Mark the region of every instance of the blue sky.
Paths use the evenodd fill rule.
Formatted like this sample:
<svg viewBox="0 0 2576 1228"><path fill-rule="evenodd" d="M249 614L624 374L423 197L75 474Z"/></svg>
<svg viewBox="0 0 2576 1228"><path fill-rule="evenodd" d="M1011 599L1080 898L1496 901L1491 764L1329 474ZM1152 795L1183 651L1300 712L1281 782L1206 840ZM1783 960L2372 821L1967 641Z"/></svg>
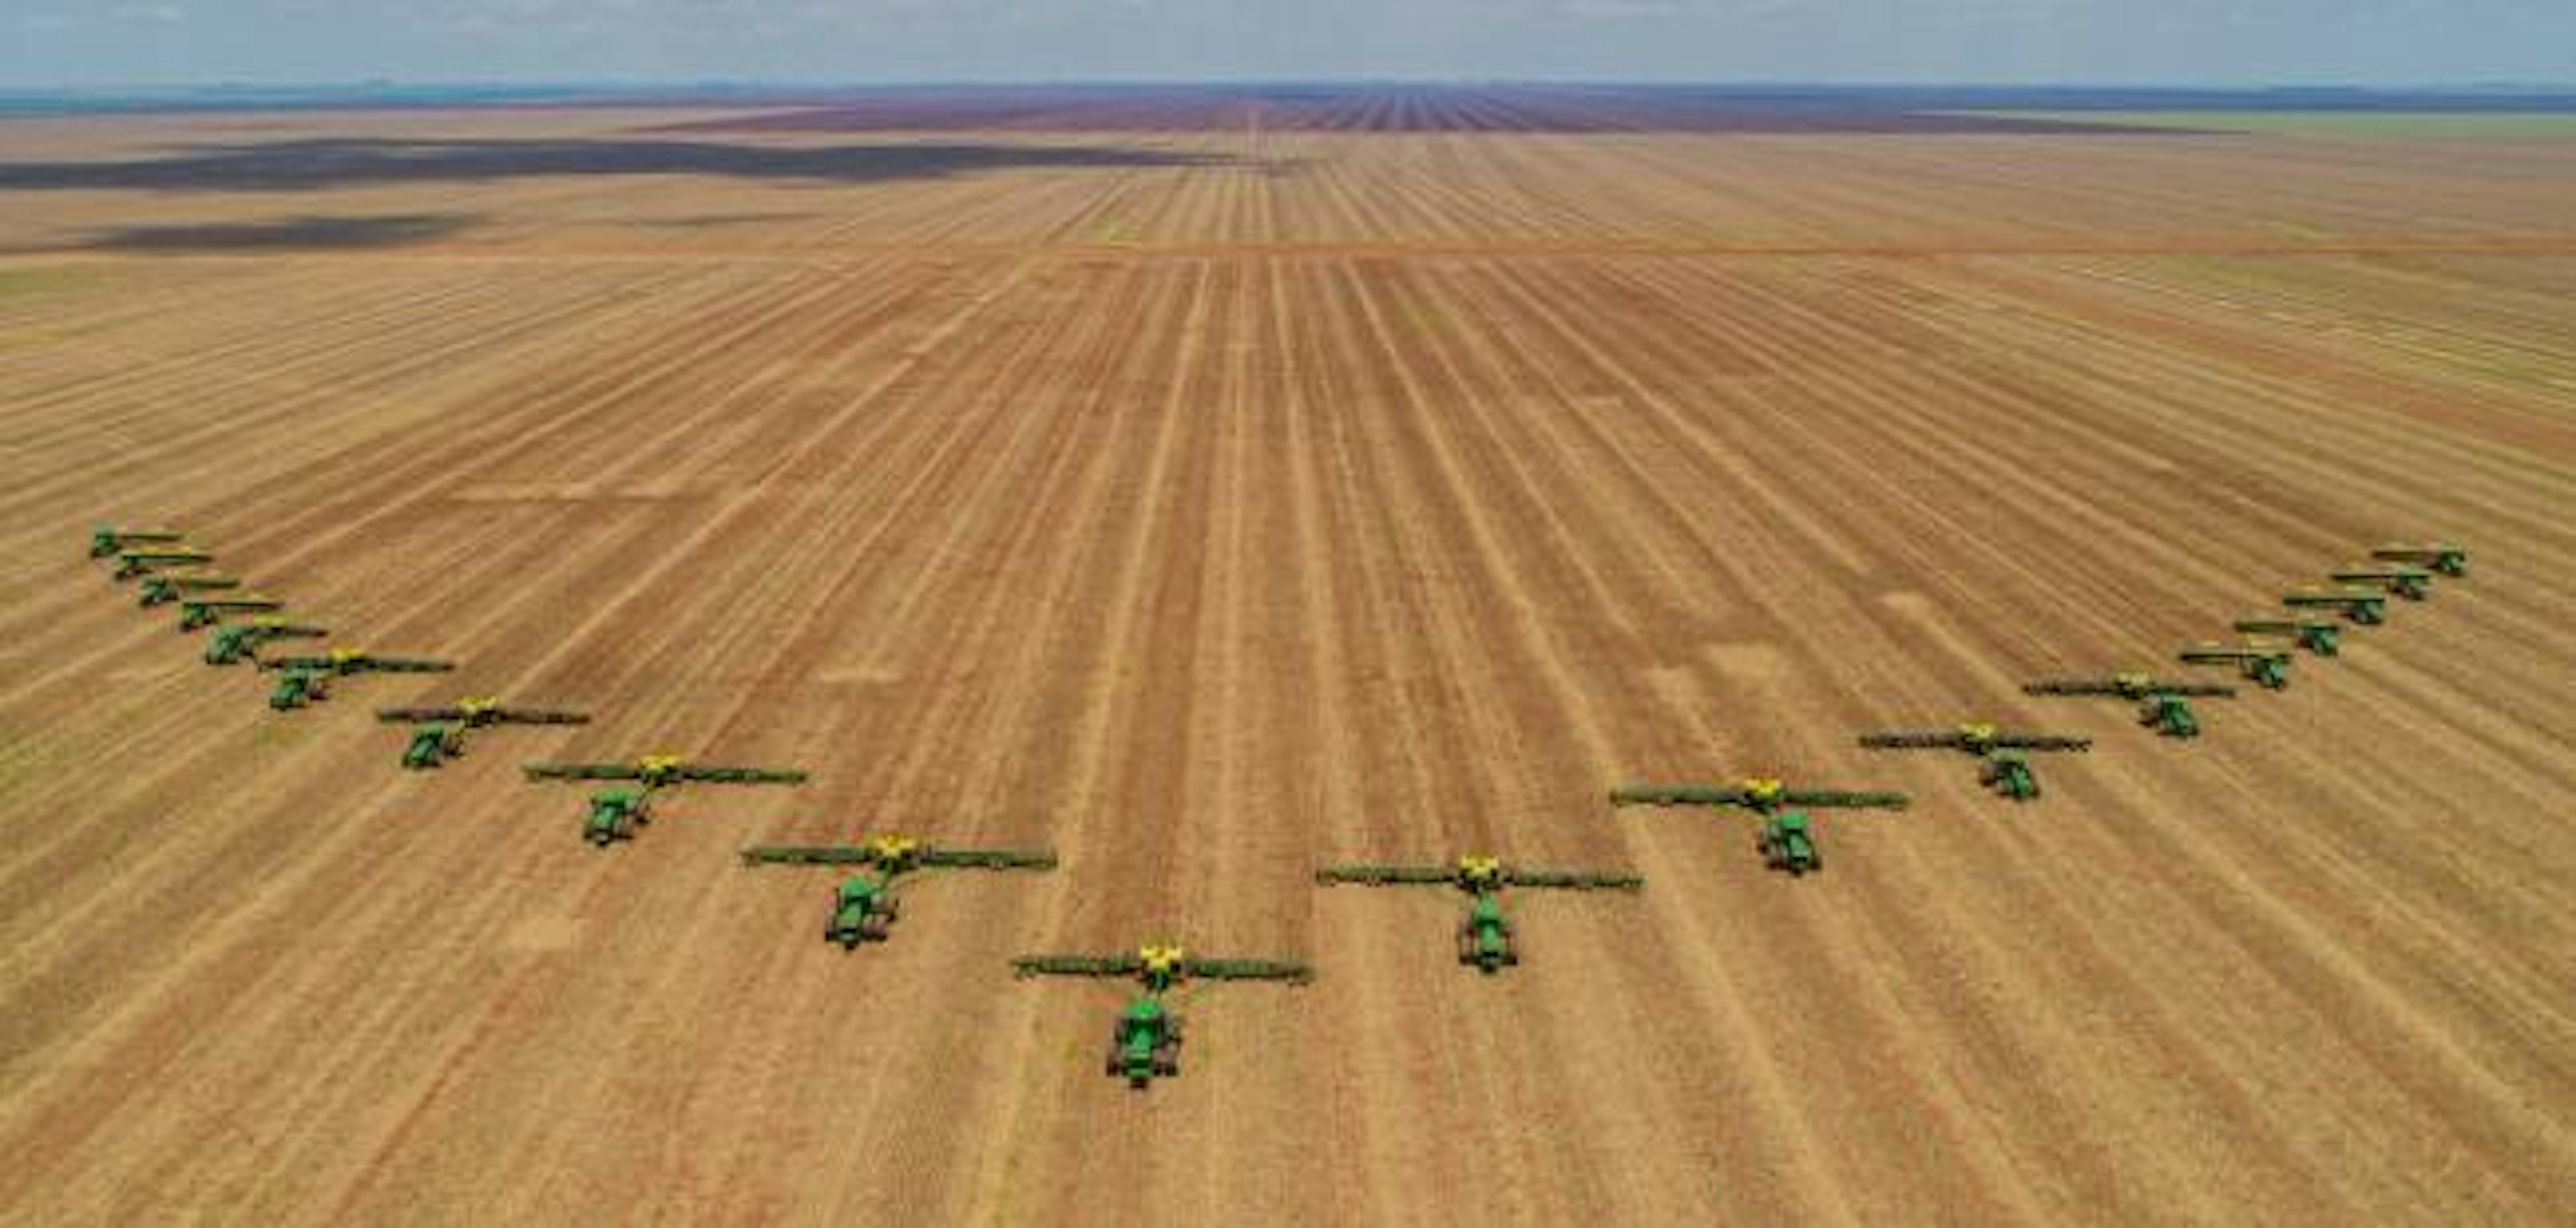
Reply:
<svg viewBox="0 0 2576 1228"><path fill-rule="evenodd" d="M784 80L854 82L945 80L1455 78L2177 84L2562 82L2576 75L2576 0L0 0L0 87L235 82Z"/></svg>

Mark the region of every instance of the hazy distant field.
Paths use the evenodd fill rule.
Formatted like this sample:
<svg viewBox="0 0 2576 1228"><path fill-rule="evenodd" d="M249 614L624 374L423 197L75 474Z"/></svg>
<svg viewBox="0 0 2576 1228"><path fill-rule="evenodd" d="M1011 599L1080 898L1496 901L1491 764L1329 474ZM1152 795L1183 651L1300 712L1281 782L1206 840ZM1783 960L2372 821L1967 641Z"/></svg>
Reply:
<svg viewBox="0 0 2576 1228"><path fill-rule="evenodd" d="M2114 111L2027 111L1963 113L1998 118L2290 135L2328 135L2434 141L2463 139L2576 140L2576 112L2562 110L2525 112L2277 111L2124 110Z"/></svg>
<svg viewBox="0 0 2576 1228"><path fill-rule="evenodd" d="M1622 100L1420 91L1266 103L1154 95L1019 111L1010 132L930 114L624 108L29 119L0 123L0 1138L0 1219L464 1224L549 1220L1268 1223L2552 1222L2576 1169L2576 210L2576 136L2537 127L2470 142L2374 115L2368 140L1945 123ZM2153 665L2375 541L2463 539L2476 572L2297 669L2289 692L2206 703L2199 745L2151 739L2117 706L2024 698L2023 678ZM459 658L453 677L359 680L319 710L283 717L78 555L93 522L170 520L349 645ZM1315 961L1313 987L1191 990L1183 1077L1133 1094L1099 1072L1116 989L1011 980L1012 955L1149 941ZM1059 874L923 880L888 945L848 955L820 940L832 875L737 867L736 847L886 832L1058 850ZM1490 981L1453 964L1451 894L1314 887L1322 860L1438 861L1463 852L1644 873L1636 898L1513 896L1528 961ZM1913 793L1910 811L1820 815L1828 871L1797 882L1762 871L1743 817L1611 811L1614 781L1746 776ZM802 790L684 790L634 845L584 846L580 788L522 784L520 761L669 751L815 772ZM2095 752L2040 764L2048 796L2017 808L1979 791L1968 759L1860 752L1857 732L1979 718L2096 736ZM597 712L588 728L491 732L438 774L404 774L372 706L479 693Z"/></svg>

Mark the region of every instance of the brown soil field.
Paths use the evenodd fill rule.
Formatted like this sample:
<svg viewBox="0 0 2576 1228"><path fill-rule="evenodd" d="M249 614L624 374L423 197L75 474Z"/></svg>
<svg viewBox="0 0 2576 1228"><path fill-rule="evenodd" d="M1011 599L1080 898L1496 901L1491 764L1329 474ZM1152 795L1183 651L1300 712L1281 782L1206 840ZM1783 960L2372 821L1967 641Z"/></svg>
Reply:
<svg viewBox="0 0 2576 1228"><path fill-rule="evenodd" d="M559 110L21 120L0 124L0 1146L0 1220L16 1223L964 1222L1342 1223L2565 1222L2576 1159L2576 143L2249 135L1332 132L722 133L738 113ZM2207 703L2197 745L2153 739L2116 706L2022 697L2023 678L2156 662L2364 547L2394 538L2460 539L2476 567L2271 693ZM281 716L80 554L90 526L172 521L346 644L459 659L451 677L359 679L318 710ZM1098 1068L1117 987L1011 977L1013 955L1146 941L1314 962L1314 985L1188 988L1184 1075L1132 1093ZM833 874L738 866L738 846L880 833L1058 849L1055 875L921 879L890 942L849 955L820 940ZM1645 874L1641 895L1515 894L1527 961L1490 980L1452 962L1453 895L1313 886L1319 862L1439 860L1464 851ZM1828 872L1795 881L1763 870L1745 817L1607 807L1619 780L1747 776L1912 793L1909 811L1819 813ZM579 787L522 783L519 762L661 751L812 770L802 789L683 789L634 844L585 846ZM2022 807L1980 793L1965 758L1859 751L1860 731L1982 717L2095 735ZM439 773L403 773L373 706L480 693L593 710L587 728L494 731Z"/></svg>

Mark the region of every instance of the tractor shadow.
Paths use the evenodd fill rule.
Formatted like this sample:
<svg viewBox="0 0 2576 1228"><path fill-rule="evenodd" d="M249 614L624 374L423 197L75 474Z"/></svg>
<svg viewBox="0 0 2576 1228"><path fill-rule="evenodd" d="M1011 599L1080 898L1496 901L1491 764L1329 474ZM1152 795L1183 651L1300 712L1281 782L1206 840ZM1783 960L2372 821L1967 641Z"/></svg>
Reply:
<svg viewBox="0 0 2576 1228"><path fill-rule="evenodd" d="M123 161L0 162L0 190L125 189L151 191L284 192L409 184L498 182L524 178L599 176L700 176L831 185L932 179L977 172L1020 169L1124 169L1231 165L1238 160L1219 154L1113 146L980 143L903 143L786 147L670 140L333 139L186 147L167 156Z"/></svg>

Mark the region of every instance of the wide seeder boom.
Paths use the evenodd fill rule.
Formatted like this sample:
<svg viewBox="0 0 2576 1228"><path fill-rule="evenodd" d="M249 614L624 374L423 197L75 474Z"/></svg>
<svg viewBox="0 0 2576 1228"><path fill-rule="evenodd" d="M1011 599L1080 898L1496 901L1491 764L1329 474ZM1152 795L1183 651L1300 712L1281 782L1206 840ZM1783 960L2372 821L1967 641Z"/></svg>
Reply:
<svg viewBox="0 0 2576 1228"><path fill-rule="evenodd" d="M178 630L185 632L219 624L228 616L236 614L269 614L284 609L285 602L253 593L222 597L190 598L182 602Z"/></svg>
<svg viewBox="0 0 2576 1228"><path fill-rule="evenodd" d="M2429 596L2434 573L2424 568L2394 563L2363 564L2354 562L2329 573L2329 578L2338 584L2363 585L2379 588L2407 600L2421 601Z"/></svg>
<svg viewBox="0 0 2576 1228"><path fill-rule="evenodd" d="M2456 578L2465 578L2468 573L2468 556L2465 548L2449 543L2405 544L2383 546L2370 551L2374 560L2403 563L2429 568L2437 573Z"/></svg>
<svg viewBox="0 0 2576 1228"><path fill-rule="evenodd" d="M1317 882L1324 885L1427 886L1460 889L1472 897L1470 908L1457 927L1458 961L1490 975L1522 961L1516 928L1505 914L1499 895L1507 888L1638 891L1645 884L1641 876L1611 872L1549 869L1508 865L1490 856L1466 855L1449 865L1398 865L1358 864L1321 867L1316 873Z"/></svg>
<svg viewBox="0 0 2576 1228"><path fill-rule="evenodd" d="M193 593L237 589L243 582L235 577L210 573L182 573L178 574L156 574L145 577L138 591L138 607L149 608L176 602Z"/></svg>
<svg viewBox="0 0 2576 1228"><path fill-rule="evenodd" d="M692 784L802 784L808 777L802 770L732 767L693 764L675 755L651 755L629 763L528 763L522 770L530 781L632 781L636 787L604 790L592 793L584 839L603 848L613 843L632 839L638 828L651 822L650 796L657 791Z"/></svg>
<svg viewBox="0 0 2576 1228"><path fill-rule="evenodd" d="M2182 649L2177 657L2185 663L2199 665L2221 665L2234 667L2247 679L2267 689L2280 690L2288 687L2292 652L2288 647L2274 642L2265 641L2231 645L2207 642Z"/></svg>
<svg viewBox="0 0 2576 1228"><path fill-rule="evenodd" d="M295 656L259 660L259 667L266 670L308 670L343 677L372 673L431 673L450 672L455 668L453 662L441 659L386 656L360 649L336 649L326 654Z"/></svg>
<svg viewBox="0 0 2576 1228"><path fill-rule="evenodd" d="M103 559L123 552L134 546L161 546L184 542L185 534L178 530L166 528L120 528L103 526L91 530L89 556L94 559Z"/></svg>
<svg viewBox="0 0 2576 1228"><path fill-rule="evenodd" d="M1012 961L1013 972L1019 977L1068 976L1140 980L1150 991L1162 993L1187 980L1257 980L1304 984L1314 979L1311 967L1301 962L1264 959L1195 957L1176 946L1146 946L1134 952L1109 955L1050 954L1018 957Z"/></svg>
<svg viewBox="0 0 2576 1228"><path fill-rule="evenodd" d="M248 622L218 626L209 639L203 657L208 665L229 665L253 659L260 644L279 639L324 638L329 634L325 628L291 623L275 618L256 618Z"/></svg>
<svg viewBox="0 0 2576 1228"><path fill-rule="evenodd" d="M204 566L215 562L215 556L208 552L186 547L171 546L121 551L116 555L117 565L111 573L111 580L121 581L157 573L169 569Z"/></svg>
<svg viewBox="0 0 2576 1228"><path fill-rule="evenodd" d="M718 766L692 763L674 755L653 755L630 762L567 763L545 762L527 764L522 771L531 780L611 780L634 781L653 788L666 788L688 783L734 784L801 784L809 778L803 770Z"/></svg>
<svg viewBox="0 0 2576 1228"><path fill-rule="evenodd" d="M1783 807L1905 809L1910 801L1905 793L1889 791L1852 791L1785 788L1780 781L1753 779L1730 785L1633 783L1612 789L1609 796L1613 805L1737 807L1765 812Z"/></svg>
<svg viewBox="0 0 2576 1228"><path fill-rule="evenodd" d="M1610 791L1612 805L1739 807L1759 817L1756 847L1768 867L1799 876L1822 867L1806 810L1787 807L1904 809L1909 798L1901 792L1790 789L1777 779L1754 778L1727 785L1686 784L1682 785L1628 784Z"/></svg>
<svg viewBox="0 0 2576 1228"><path fill-rule="evenodd" d="M1858 745L1868 749L1943 749L1963 751L1981 759L1980 782L2015 800L2031 800L2040 796L2040 786L2027 758L2030 752L2085 752L2093 745L2090 737L2008 731L1989 723L1968 723L1946 730L1895 730L1860 735Z"/></svg>
<svg viewBox="0 0 2576 1228"><path fill-rule="evenodd" d="M327 654L271 658L254 658L258 669L282 674L273 687L269 702L273 710L288 711L328 698L334 680L368 673L426 673L449 672L454 663L436 659L381 656L359 649L337 649Z"/></svg>
<svg viewBox="0 0 2576 1228"><path fill-rule="evenodd" d="M899 913L896 881L907 874L944 869L1019 870L1054 870L1058 861L1052 850L954 848L924 844L908 836L882 835L851 845L809 846L753 846L740 851L745 866L778 865L854 866L876 869L880 877L855 874L840 883L824 933L827 939L852 950L862 943L886 940Z"/></svg>
<svg viewBox="0 0 2576 1228"><path fill-rule="evenodd" d="M2031 695L2117 698L2138 703L2139 723L2168 737L2195 738L2201 728L2189 699L2196 697L2232 697L2237 693L2233 686L2176 682L2162 679L2144 672L2126 672L2099 678L2051 679L2026 683L2022 690Z"/></svg>
<svg viewBox="0 0 2576 1228"><path fill-rule="evenodd" d="M2316 587L2306 587L2287 592L2282 599L2285 606L2294 610L2311 609L2327 609L2341 614L2354 625L2379 625L2385 621L2387 594L2376 590L2348 587L2331 589Z"/></svg>
<svg viewBox="0 0 2576 1228"><path fill-rule="evenodd" d="M2326 619L2292 618L2258 616L2236 620L2231 628L2241 634L2288 639L2317 656L2339 656L2341 625Z"/></svg>
<svg viewBox="0 0 2576 1228"><path fill-rule="evenodd" d="M1311 981L1314 973L1303 963L1275 960L1194 958L1177 946L1147 945L1132 953L1113 955L1034 955L1013 960L1014 973L1023 978L1049 975L1141 980L1144 992L1131 999L1114 1022L1103 1065L1106 1073L1141 1091L1157 1077L1174 1077L1180 1073L1179 1052L1183 1034L1183 1019L1163 1002L1164 995L1185 980L1259 980L1301 985Z"/></svg>
<svg viewBox="0 0 2576 1228"><path fill-rule="evenodd" d="M492 697L468 697L448 707L411 707L379 709L377 716L381 722L414 724L401 761L406 769L433 769L465 753L467 731L502 725L576 725L589 723L590 717L582 712L505 706Z"/></svg>

